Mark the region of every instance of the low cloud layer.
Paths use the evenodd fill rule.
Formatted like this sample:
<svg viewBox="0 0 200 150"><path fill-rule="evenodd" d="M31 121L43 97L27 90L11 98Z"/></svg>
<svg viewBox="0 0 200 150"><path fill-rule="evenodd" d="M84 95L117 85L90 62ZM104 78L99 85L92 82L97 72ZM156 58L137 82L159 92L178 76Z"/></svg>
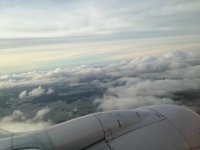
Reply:
<svg viewBox="0 0 200 150"><path fill-rule="evenodd" d="M46 127L52 125L52 122L50 120L46 121L44 121L44 116L50 111L47 107L36 112L35 116L34 117L30 119L26 118L26 114L18 110L13 111L12 115L6 116L0 119L0 128L1 128L8 131L13 132L31 131L41 129Z"/></svg>
<svg viewBox="0 0 200 150"><path fill-rule="evenodd" d="M132 108L149 105L160 104L178 104L183 105L184 100L185 102L199 101L200 96L195 99L193 97L185 99L184 95L188 95L197 94L200 90L200 69L198 57L190 53L186 53L181 51L175 51L164 55L160 57L154 57L150 56L138 58L128 62L125 62L119 66L121 74L123 74L127 77L122 77L112 83L114 84L112 85L121 84L120 86L110 86L107 91L102 98L96 99L94 102L100 110L106 110L124 108Z"/></svg>
<svg viewBox="0 0 200 150"><path fill-rule="evenodd" d="M47 71L36 71L20 74L4 75L0 76L0 90L1 106L0 114L3 115L1 121L1 127L6 127L12 130L12 128L25 125L35 128L40 128L52 124L43 120L43 116L46 114L39 111L42 107L48 106L51 110L47 116L52 120L54 124L97 111L117 109L133 108L150 105L169 104L184 105L200 113L200 54L183 51L174 51L158 56L149 55L144 57L138 57L128 60L114 61L109 63L88 65L83 65L69 68L59 68ZM34 112L38 111L34 117L32 113L28 117L26 116L30 111ZM12 116L6 112L13 112ZM21 122L15 120L20 118Z"/></svg>
<svg viewBox="0 0 200 150"><path fill-rule="evenodd" d="M173 80L169 79L159 80L153 81L155 80L141 80L136 78L134 79L126 78L125 80L124 78L125 85L117 87L110 87L106 93L103 97L104 98L96 99L94 103L97 104L99 109L106 110L114 109L127 108L134 108L148 105L169 104L181 104L180 101L175 102L172 98L175 98L175 93L187 91L198 91L200 87L200 81L196 79L187 79ZM190 101L190 99L187 100Z"/></svg>

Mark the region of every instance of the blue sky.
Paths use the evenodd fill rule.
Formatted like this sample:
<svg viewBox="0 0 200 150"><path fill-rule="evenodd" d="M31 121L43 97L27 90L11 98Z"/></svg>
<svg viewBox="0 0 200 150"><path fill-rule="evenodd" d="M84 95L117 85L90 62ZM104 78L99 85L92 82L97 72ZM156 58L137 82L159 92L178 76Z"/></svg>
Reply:
<svg viewBox="0 0 200 150"><path fill-rule="evenodd" d="M160 55L166 51L179 50L199 52L200 43L200 0L170 0L166 1L162 0L106 0L44 0L40 1L32 0L0 0L0 74L8 73L23 72L34 70L39 70L62 66L96 63L112 60L127 59L140 55Z"/></svg>

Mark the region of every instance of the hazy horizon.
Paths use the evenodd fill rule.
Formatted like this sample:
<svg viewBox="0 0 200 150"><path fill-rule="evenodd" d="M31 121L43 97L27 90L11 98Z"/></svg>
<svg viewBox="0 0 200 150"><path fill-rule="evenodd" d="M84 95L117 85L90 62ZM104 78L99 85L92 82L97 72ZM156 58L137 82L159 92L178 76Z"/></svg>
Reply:
<svg viewBox="0 0 200 150"><path fill-rule="evenodd" d="M158 55L170 51L178 50L185 51L199 51L200 27L199 28L200 20L200 2L197 0L171 0L167 1L157 0L150 2L146 0L137 1L133 0L114 0L109 1L103 0L87 0L83 1L79 0L46 0L40 1L28 0L0 0L0 74L14 73L19 72L25 72L33 70L45 70L63 66L71 66L85 64L100 63L105 61L122 60L128 58L130 59L138 56L153 55Z"/></svg>

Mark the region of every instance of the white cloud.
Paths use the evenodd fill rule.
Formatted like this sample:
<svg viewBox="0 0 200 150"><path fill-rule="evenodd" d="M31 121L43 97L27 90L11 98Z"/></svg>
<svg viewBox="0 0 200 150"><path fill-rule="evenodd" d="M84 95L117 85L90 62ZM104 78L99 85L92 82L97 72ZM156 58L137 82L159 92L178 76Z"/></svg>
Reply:
<svg viewBox="0 0 200 150"><path fill-rule="evenodd" d="M11 132L17 132L32 131L45 128L46 127L52 125L52 122L50 120L46 121L44 121L44 116L51 111L47 108L46 108L39 110L33 118L31 119L26 118L26 114L18 110L13 111L12 115L6 116L0 119L0 128L4 129Z"/></svg>
<svg viewBox="0 0 200 150"><path fill-rule="evenodd" d="M28 92L27 91L23 91L19 94L18 98L19 96L19 99L24 99L34 97L39 97L46 94L47 95L53 94L54 92L55 91L51 88L50 88L47 90L41 87L41 86L37 86L39 87L35 88Z"/></svg>
<svg viewBox="0 0 200 150"><path fill-rule="evenodd" d="M28 95L27 91L23 91L19 94L18 98L19 96L19 99L25 99Z"/></svg>
<svg viewBox="0 0 200 150"><path fill-rule="evenodd" d="M123 63L123 65L118 64L118 68L122 73L118 73L124 75L120 76L120 74L118 79L112 82L111 86L109 86L107 91L102 98L99 98L94 101L94 104L97 105L100 110L106 110L124 108L133 108L147 105L156 104L163 104L167 103L174 104L181 104L182 100L184 100L184 93L191 93L192 95L200 89L200 66L199 55L195 56L193 54L180 51L175 51L164 55L160 57L151 57L153 56L140 57L132 60L127 63ZM174 100L176 93L182 93L182 98L177 101ZM187 101L190 102L191 100L187 98Z"/></svg>
<svg viewBox="0 0 200 150"><path fill-rule="evenodd" d="M111 109L133 107L152 104L173 103L184 101L184 94L182 98L179 95L178 101L175 101L177 93L190 93L191 94L197 92L200 88L200 67L199 52L194 53L186 51L172 51L166 54L154 56L149 54L145 56L136 56L132 59L112 62L103 64L83 65L71 68L58 68L53 70L20 74L14 77L11 75L2 76L0 80L5 83L13 83L10 87L19 86L34 86L38 87L30 91L23 91L19 94L19 98L23 99L32 96L36 96L53 93L55 91L51 88L41 88L47 86L52 87L56 84L76 85L81 84L92 84L99 88L108 90L103 94L103 98L98 98L95 102L98 106L99 109ZM65 93L61 92L60 95L65 96Z"/></svg>
<svg viewBox="0 0 200 150"><path fill-rule="evenodd" d="M22 1L18 3L14 1L6 0L9 2L5 2L0 5L0 11L2 15L0 15L1 20L3 20L0 25L0 30L2 30L2 38L27 37L52 37L50 36L56 37L73 35L74 36L102 35L116 33L120 31L125 33L133 31L152 31L158 32L161 30L166 30L173 31L173 29L179 30L177 26L182 23L184 25L178 27L192 32L192 24L196 29L199 21L194 19L199 15L199 2L193 0L189 1L169 0L165 2L159 0L151 2L147 1L137 1L133 0L119 1L121 0L113 1L107 1L103 0L99 1L60 1L52 2L54 1L46 1L44 2L40 1L33 4L27 1ZM13 26L15 22L19 22L22 24ZM13 10L9 12L9 8ZM40 25L36 23L40 21Z"/></svg>
<svg viewBox="0 0 200 150"><path fill-rule="evenodd" d="M184 0L170 0L163 2L163 0L150 1L144 0L139 1L133 0L121 0L111 1L103 0L99 1L95 0L75 1L71 0L63 1L52 1L52 0L32 2L23 0L19 1L13 0L2 0L0 3L0 36L1 40L0 49L4 49L0 53L0 66L1 72L16 72L37 69L45 69L50 66L54 67L62 66L66 64L75 64L101 60L112 60L123 55L130 56L129 53L137 51L158 50L163 49L167 50L179 48L180 49L198 50L199 46L200 32L199 20L200 8L199 1L195 0L186 1ZM78 60L70 59L76 57ZM12 65L8 60L12 60Z"/></svg>
<svg viewBox="0 0 200 150"><path fill-rule="evenodd" d="M175 102L172 97L173 93L184 91L194 91L200 89L200 81L199 79L181 80L171 80L165 79L163 80L158 80L154 81L148 80L143 81L141 80L137 83L135 83L130 80L126 80L126 85L117 87L110 87L106 93L104 94L103 98L97 99L94 101L95 105L98 105L98 108L102 110L120 109L123 108L134 108L148 105L161 104L177 104L180 102Z"/></svg>
<svg viewBox="0 0 200 150"><path fill-rule="evenodd" d="M46 93L47 94L49 95L54 93L55 91L51 88L49 88Z"/></svg>
<svg viewBox="0 0 200 150"><path fill-rule="evenodd" d="M36 88L29 92L29 96L32 97L38 97L44 94L45 93L45 89L44 89L40 86L37 88Z"/></svg>
<svg viewBox="0 0 200 150"><path fill-rule="evenodd" d="M48 113L49 113L50 109L49 111L49 108L46 108L39 110L36 114L34 118L32 120L36 122L39 121L43 120L45 115Z"/></svg>

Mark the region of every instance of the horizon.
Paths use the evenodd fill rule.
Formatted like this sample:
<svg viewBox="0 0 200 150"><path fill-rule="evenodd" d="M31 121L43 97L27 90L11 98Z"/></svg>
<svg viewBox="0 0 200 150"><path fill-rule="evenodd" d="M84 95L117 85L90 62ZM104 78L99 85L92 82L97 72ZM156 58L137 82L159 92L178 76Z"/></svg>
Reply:
<svg viewBox="0 0 200 150"><path fill-rule="evenodd" d="M186 1L172 0L164 2L161 0L151 2L144 0L139 2L134 0L117 1L102 1L96 0L92 1L68 0L65 1L61 0L56 1L48 0L41 1L11 0L0 0L0 48L0 74L7 74L21 72L25 72L33 70L43 70L52 69L57 67L74 66L83 64L101 63L116 60L130 59L138 56L138 54L142 56L149 55L157 55L171 51L179 50L182 51L199 51L200 28L199 26L200 22L199 18L200 12L200 2L195 0Z"/></svg>

